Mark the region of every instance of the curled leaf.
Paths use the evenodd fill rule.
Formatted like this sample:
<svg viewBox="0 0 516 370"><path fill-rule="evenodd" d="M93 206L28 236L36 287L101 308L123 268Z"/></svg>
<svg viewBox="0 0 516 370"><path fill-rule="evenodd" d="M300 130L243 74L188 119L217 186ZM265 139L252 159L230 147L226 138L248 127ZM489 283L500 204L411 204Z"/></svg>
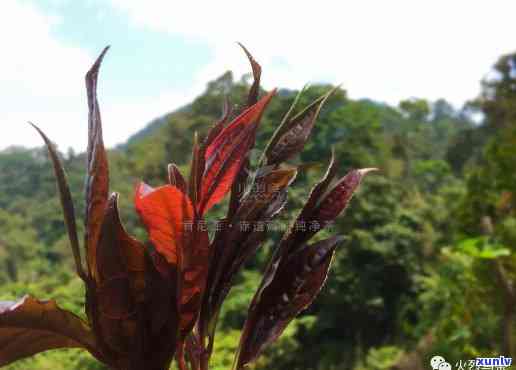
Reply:
<svg viewBox="0 0 516 370"><path fill-rule="evenodd" d="M281 244L280 253L290 254L294 250L307 241L319 231L335 220L335 219L348 205L354 193L358 188L362 180L366 174L377 169L366 169L352 170L345 176L338 181L336 185L330 187L331 179L335 177L336 171L335 163L333 160L324 179L315 186L311 193L307 202L296 220L290 233L283 239Z"/></svg>
<svg viewBox="0 0 516 370"><path fill-rule="evenodd" d="M168 168L169 180L170 185L176 186L179 189L184 193L185 193L186 195L188 186L178 167L174 164L169 164Z"/></svg>
<svg viewBox="0 0 516 370"><path fill-rule="evenodd" d="M88 305L99 344L103 350L107 354L122 367L126 366L127 356L132 350L137 329L137 305L144 300L145 282L145 259L143 245L126 233L121 222L117 206L118 194L114 193L109 199L96 249L98 272L97 281L92 286L95 294L89 294Z"/></svg>
<svg viewBox="0 0 516 370"><path fill-rule="evenodd" d="M332 258L336 247L341 239L337 237L333 237L300 249L283 262L271 281L260 294L257 293L253 299L242 334L237 360L237 369L241 369L258 357L265 347L275 341L294 318L311 304L318 294L325 282Z"/></svg>
<svg viewBox="0 0 516 370"><path fill-rule="evenodd" d="M368 173L377 169L371 168L367 168L365 169L352 170L337 183L320 202L314 211L312 217L319 222L324 223L324 222L333 221L347 206L352 196L360 184L364 176Z"/></svg>
<svg viewBox="0 0 516 370"><path fill-rule="evenodd" d="M62 348L82 348L87 350L102 361L103 357L98 350L94 336L87 324L77 316L58 307L54 301L40 301L28 296L16 302L0 302L0 366L6 365L17 360L48 350Z"/></svg>
<svg viewBox="0 0 516 370"><path fill-rule="evenodd" d="M260 64L255 60L249 51L245 48L243 44L238 43L245 53L251 65L253 76L253 83L249 91L247 105L248 107L256 103L258 99L260 84L261 72L262 72Z"/></svg>
<svg viewBox="0 0 516 370"><path fill-rule="evenodd" d="M335 88L315 101L300 113L285 123L274 144L267 149L266 155L267 159L267 164L272 165L281 163L299 153L303 148L311 132L320 111L327 99L335 90Z"/></svg>
<svg viewBox="0 0 516 370"><path fill-rule="evenodd" d="M190 176L188 185L189 195L191 200L194 207L201 201L201 195L199 194L201 190L201 183L205 167L205 163L204 152L205 148L199 144L199 139L198 134L199 133L195 132L194 137L194 141L192 149L192 156L190 168Z"/></svg>
<svg viewBox="0 0 516 370"><path fill-rule="evenodd" d="M250 163L249 158L246 158L240 169L238 174L232 186L229 206L228 208L227 217L231 218L240 205L241 198L246 184L248 180L250 168ZM253 83L248 93L248 98L246 107L250 107L258 101L260 87L261 67L246 48L241 43L237 43L245 52L251 65L253 76ZM254 140L250 147L254 147Z"/></svg>
<svg viewBox="0 0 516 370"><path fill-rule="evenodd" d="M87 172L85 189L86 197L85 232L85 241L87 253L87 262L90 275L95 281L98 277L98 270L96 264L96 246L102 225L102 221L108 198L109 184L109 174L107 158L104 146L102 132L102 125L97 96L97 85L99 69L108 47L106 47L86 75L85 79L87 91L89 115L88 120Z"/></svg>
<svg viewBox="0 0 516 370"><path fill-rule="evenodd" d="M118 209L118 193L113 193L109 200L105 215L98 246L97 254L99 270L99 290L101 309L107 316L118 319L126 318L133 314L136 302L143 300L144 278L145 266L144 247L140 242L129 235L124 228L121 222Z"/></svg>
<svg viewBox="0 0 516 370"><path fill-rule="evenodd" d="M297 220L306 220L307 217L314 208L319 201L322 196L327 190L331 183L337 175L338 165L335 158L335 153L333 148L331 154L331 159L326 172L321 181L318 182L311 191L307 201L304 206Z"/></svg>

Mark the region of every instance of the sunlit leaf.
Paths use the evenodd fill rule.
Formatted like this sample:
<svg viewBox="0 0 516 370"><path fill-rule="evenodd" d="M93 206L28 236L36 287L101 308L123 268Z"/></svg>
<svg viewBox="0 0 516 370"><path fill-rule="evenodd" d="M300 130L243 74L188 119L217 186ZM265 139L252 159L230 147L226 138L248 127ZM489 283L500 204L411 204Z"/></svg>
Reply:
<svg viewBox="0 0 516 370"><path fill-rule="evenodd" d="M199 312L202 297L205 287L208 270L209 242L207 230L203 229L202 220L196 217L193 207L187 195L174 186L168 185L154 189L142 183L137 190L135 204L138 212L148 230L149 238L160 255L164 257L171 268L177 269L178 279L177 291L180 298L178 305L181 333L186 334L191 330Z"/></svg>
<svg viewBox="0 0 516 370"><path fill-rule="evenodd" d="M240 205L240 201L249 176L250 166L249 158L246 157L231 188L230 202L228 208L227 217L231 218ZM255 104L258 100L260 87L261 67L246 48L240 43L239 44L244 51L251 65L253 77L253 82L249 91L246 106L246 108ZM250 146L254 148L254 141Z"/></svg>
<svg viewBox="0 0 516 370"><path fill-rule="evenodd" d="M225 128L220 133L206 149L204 155L206 167L201 183L199 207L198 205L199 214L202 215L223 198L230 189L254 141L255 131L261 116L265 108L275 92L275 90L261 99L258 103L247 109Z"/></svg>
<svg viewBox="0 0 516 370"><path fill-rule="evenodd" d="M155 189L141 182L136 191L135 206L137 211L146 227L149 234L149 238L158 252L164 257L169 264L177 265L178 261L177 252L178 248L182 248L185 242L186 234L186 226L193 225L194 219L194 210L191 202L187 195L176 187L171 185L163 186Z"/></svg>
<svg viewBox="0 0 516 370"><path fill-rule="evenodd" d="M203 143L204 148L208 147L224 128L229 122L229 118L232 112L231 105L227 96L224 101L224 104L222 116L217 123L214 124L210 129Z"/></svg>

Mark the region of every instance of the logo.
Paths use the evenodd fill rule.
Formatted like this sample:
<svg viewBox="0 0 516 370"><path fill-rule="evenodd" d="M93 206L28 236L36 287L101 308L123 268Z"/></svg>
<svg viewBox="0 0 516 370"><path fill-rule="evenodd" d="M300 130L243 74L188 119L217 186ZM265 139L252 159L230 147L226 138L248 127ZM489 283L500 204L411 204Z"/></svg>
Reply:
<svg viewBox="0 0 516 370"><path fill-rule="evenodd" d="M476 358L476 366L479 367L491 367L495 366L503 368L504 367L508 367L510 366L512 362L512 358L507 358L503 356L498 356L500 357L484 358L479 358L481 357Z"/></svg>
<svg viewBox="0 0 516 370"><path fill-rule="evenodd" d="M450 370L452 369L451 364L447 362L444 358L445 357L440 356L436 355L438 356L433 356L430 361L430 364L433 370Z"/></svg>
<svg viewBox="0 0 516 370"><path fill-rule="evenodd" d="M462 360L458 361L454 368L450 363L448 363L443 356L436 355L431 358L430 363L432 370L450 370L454 369L461 370L486 369L495 370L503 370L509 368L512 364L512 358L508 357L501 356L495 357L478 357L473 359L467 360Z"/></svg>

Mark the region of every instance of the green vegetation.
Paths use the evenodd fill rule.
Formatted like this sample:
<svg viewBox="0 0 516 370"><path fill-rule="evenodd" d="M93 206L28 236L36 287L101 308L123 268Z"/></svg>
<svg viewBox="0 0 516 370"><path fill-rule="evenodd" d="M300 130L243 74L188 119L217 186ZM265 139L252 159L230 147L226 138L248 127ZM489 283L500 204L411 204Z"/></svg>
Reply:
<svg viewBox="0 0 516 370"><path fill-rule="evenodd" d="M516 357L515 329L516 227L516 55L506 55L495 66L495 78L484 82L481 95L458 112L444 100L432 102L420 99L405 100L395 107L367 100L350 100L343 89L331 96L322 110L309 142L299 158L291 159L292 163L305 163L289 196L288 210L291 216L297 212L313 182L321 177L333 146L341 168L362 167L380 167L382 176L371 176L351 203L349 211L334 227L347 238L337 254L326 286L316 302L291 325L280 340L254 366L258 369L326 370L363 369L417 369L422 360L426 369L429 356L438 353L454 363L481 355L502 355ZM0 153L0 294L2 299L12 299L26 293L42 298L56 298L64 307L81 315L83 290L73 271L73 257L68 247L52 170L45 149L11 148ZM122 146L109 152L112 187L121 193L121 212L132 235L143 236L145 232L137 220L132 203L135 181L140 178L153 185L166 182L166 168L169 162L187 165L194 131L204 134L220 115L225 96L234 104L244 104L249 85L246 78L237 82L229 72L208 84L206 91L189 105L156 121ZM223 307L213 362L213 369L229 369L249 302L260 280L260 272L274 248L274 241L260 248L256 258L248 263ZM8 369L102 369L101 365L84 352L65 350L48 352L9 366ZM261 149L296 96L296 91L280 90L266 111L257 144ZM76 205L82 205L84 155L68 152L63 159ZM302 95L298 107L304 106L328 90L329 86L314 85ZM484 114L483 124L475 124L470 117L476 112ZM79 208L76 215L81 218L85 210ZM213 210L222 217L222 206Z"/></svg>

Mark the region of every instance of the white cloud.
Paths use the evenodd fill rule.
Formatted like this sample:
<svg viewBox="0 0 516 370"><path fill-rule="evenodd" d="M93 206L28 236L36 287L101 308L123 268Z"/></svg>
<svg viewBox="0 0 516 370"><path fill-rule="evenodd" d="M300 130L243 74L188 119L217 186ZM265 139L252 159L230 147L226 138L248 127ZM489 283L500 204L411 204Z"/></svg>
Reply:
<svg viewBox="0 0 516 370"><path fill-rule="evenodd" d="M176 2L168 0L111 0L113 4L131 17L135 24L155 30L181 35L207 44L212 48L214 59L197 78L205 81L216 76L226 69L232 69L240 73L248 70L246 62L234 42L243 41L264 66L264 83L266 87L280 86L299 87L308 81L342 82L352 97L369 97L393 103L411 96L419 96L431 99L445 97L458 106L478 93L480 80L500 54L512 51L516 46L513 30L513 16L516 12L516 3L510 0L475 1L463 0L407 1L403 0L301 1L200 1Z"/></svg>
<svg viewBox="0 0 516 370"><path fill-rule="evenodd" d="M516 12L516 3L511 0L473 1L462 0L406 1L402 0L300 1L292 2L263 0L259 2L221 1L208 2L196 0L177 2L166 0L111 0L112 5L139 27L180 36L209 47L212 60L196 77L188 91L164 90L123 102L114 96L105 96L102 92L113 91L111 81L101 75L100 98L105 126L105 139L108 146L122 142L152 119L189 101L204 88L205 83L229 69L235 71L237 76L250 70L247 61L235 42L243 41L264 67L263 83L267 87L284 87L299 88L307 82L325 81L342 84L354 98L367 97L396 104L400 99L416 96L434 99L445 97L458 106L479 92L479 81L501 54L512 51L516 46L512 32L513 16ZM1 0L0 19L0 42L5 52L0 60L0 123L2 130L0 137L0 149L19 142L27 146L40 145L40 139L24 122L31 120L39 124L63 150L70 146L83 151L86 143L86 101L83 77L95 56L78 47L58 41L53 34L61 19L42 14L40 9L19 0Z"/></svg>
<svg viewBox="0 0 516 370"><path fill-rule="evenodd" d="M31 121L37 123L62 150L72 147L82 152L86 146L87 114L84 75L94 60L95 56L78 47L60 42L53 35L54 27L59 26L60 18L45 15L37 8L29 4L14 0L1 0L0 13L0 44L7 53L0 58L0 124L1 128L0 141L0 150L11 145L42 146L41 139L26 122ZM122 142L155 117L188 102L194 97L194 90L180 94L173 91L161 91L137 101L119 101L115 97L102 95L102 86L106 87L107 83L101 73L99 85L99 97L103 117L106 124L104 128L106 145L111 146ZM109 63L109 56L104 63Z"/></svg>
<svg viewBox="0 0 516 370"><path fill-rule="evenodd" d="M85 84L81 77L91 58L81 49L62 45L53 39L50 34L52 27L59 23L59 18L44 16L27 4L11 0L3 0L0 13L0 44L6 53L0 59L0 95L2 99L0 106L0 123L2 130L0 137L0 148L16 143L26 143L26 145L40 145L41 141L25 122L32 119L44 126L49 135L64 145L67 141L61 140L67 136L71 137L70 142L74 144L75 128L71 124L76 118L73 102L79 97L77 86Z"/></svg>

